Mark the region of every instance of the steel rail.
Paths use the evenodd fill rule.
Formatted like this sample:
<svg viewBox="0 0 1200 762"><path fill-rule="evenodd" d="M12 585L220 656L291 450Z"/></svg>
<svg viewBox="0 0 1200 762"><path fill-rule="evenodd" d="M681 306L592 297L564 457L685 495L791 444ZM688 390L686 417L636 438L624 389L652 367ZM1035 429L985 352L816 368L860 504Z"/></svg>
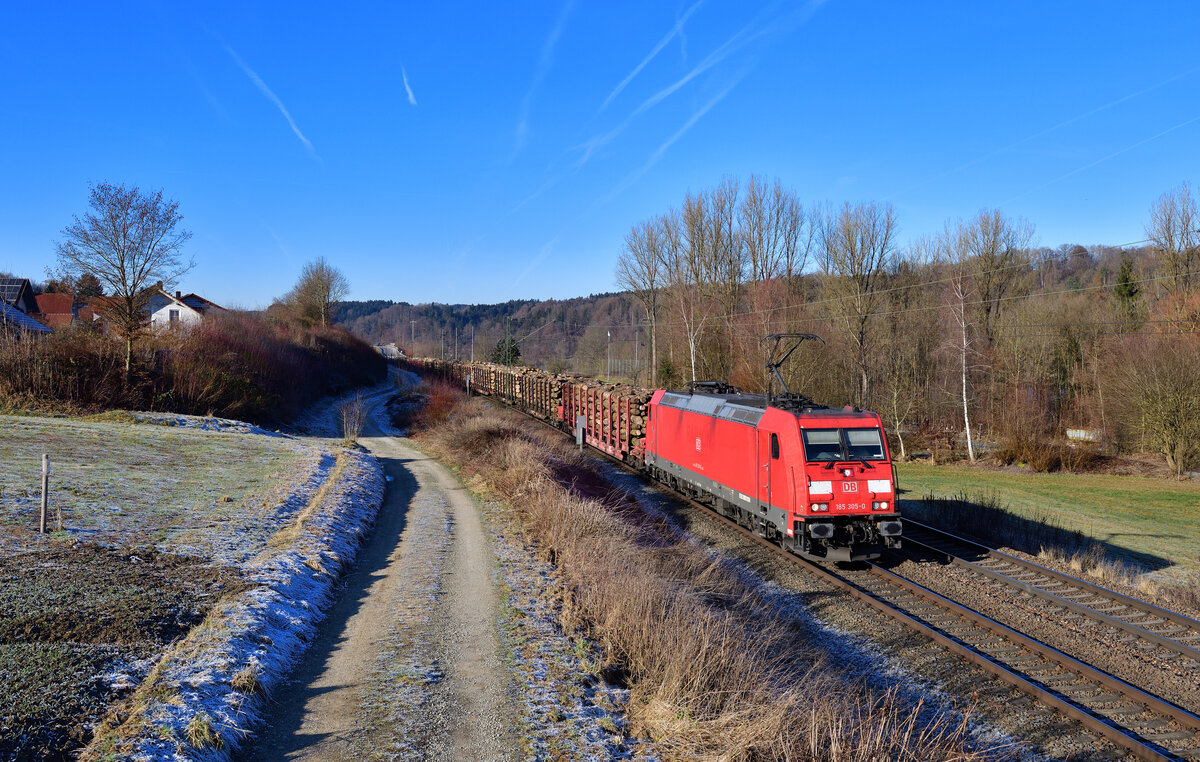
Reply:
<svg viewBox="0 0 1200 762"><path fill-rule="evenodd" d="M877 594L828 569L822 564L794 554L687 496L680 496L736 529L741 535L842 590L892 619L921 634L1000 680L1035 698L1047 706L1078 722L1084 727L1143 760L1176 760L1182 758L1164 746L1116 725L1108 718L1020 673L939 627L930 625ZM1172 720L1196 733L1200 733L1200 718L1059 651L877 565L868 563L870 573L883 581L950 612L960 619L998 636L1054 665L1108 690L1116 691L1126 700ZM639 473L622 463L629 471Z"/></svg>
<svg viewBox="0 0 1200 762"><path fill-rule="evenodd" d="M702 509L704 514L726 523L742 536L863 602L897 622L919 633L985 672L1035 698L1046 706L1080 723L1083 727L1143 760L1150 762L1168 762L1187 758L1155 741L1143 738L1131 729L1122 728L1103 715L1020 673L939 627L931 625L904 611L900 606L828 569L819 562L794 554L685 494L660 485L688 503ZM1200 718L1021 633L874 564L868 564L869 571L883 582L897 586L919 599L944 609L958 619L992 633L1035 655L1043 661L1117 693L1127 702L1171 719L1179 726L1191 729L1194 737L1200 736ZM645 473L594 447L594 451L631 474L644 479ZM557 426L533 416L526 416L566 436L571 436ZM1195 757L1197 749L1184 752Z"/></svg>
<svg viewBox="0 0 1200 762"><path fill-rule="evenodd" d="M1200 663L1200 649L1168 635L1149 629L1143 623L1131 622L1037 585L967 559L949 549L905 534L907 544L915 544L947 557L955 565L1021 590L1029 594L1127 633ZM1187 617L1019 558L913 520L905 519L905 527L918 526L921 532L948 537L952 542L981 550L984 556L1041 576L1103 600L1102 605L1117 604L1160 621L1169 621L1191 633L1193 637L1200 637L1200 623Z"/></svg>

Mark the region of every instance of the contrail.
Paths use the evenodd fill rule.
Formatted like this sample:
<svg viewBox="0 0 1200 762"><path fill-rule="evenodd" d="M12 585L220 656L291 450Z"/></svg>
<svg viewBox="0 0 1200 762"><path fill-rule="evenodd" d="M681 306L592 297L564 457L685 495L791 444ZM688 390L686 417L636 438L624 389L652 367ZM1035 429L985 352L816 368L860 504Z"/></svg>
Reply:
<svg viewBox="0 0 1200 762"><path fill-rule="evenodd" d="M657 148L644 165L629 175L611 191L600 199L599 203L605 203L610 201L647 173L650 169L662 159L668 149L688 131L706 114L722 100L726 97L748 72L748 68L736 77L723 89L692 115L676 132Z"/></svg>
<svg viewBox="0 0 1200 762"><path fill-rule="evenodd" d="M766 22L761 21L773 11L777 4L760 13L679 79L646 99L619 124L607 133L596 137L579 146L583 154L573 163L576 168L581 167L588 161L595 150L610 142L626 130L635 119L667 98L696 78L753 42L774 32L778 32L781 27L788 27L807 21L826 0L811 0L803 8L791 14L786 14Z"/></svg>
<svg viewBox="0 0 1200 762"><path fill-rule="evenodd" d="M313 156L317 156L312 144L301 131L283 103L258 75L254 70L250 68L230 46L224 45L227 51L243 71L269 100L274 103L286 120L295 134Z"/></svg>
<svg viewBox="0 0 1200 762"><path fill-rule="evenodd" d="M553 54L557 43L565 27L568 16L573 4L573 0L568 0L563 6L548 37L543 45L537 68L533 78L522 102L521 111L515 135L516 139L516 145L515 150L520 150L524 145L528 135L528 125L532 100L553 61Z"/></svg>
<svg viewBox="0 0 1200 762"><path fill-rule="evenodd" d="M402 65L402 76L404 88L407 94L407 97L410 104L415 107L418 105L411 87L408 80L405 68Z"/></svg>
<svg viewBox="0 0 1200 762"><path fill-rule="evenodd" d="M908 193L927 184L944 178L970 168L1031 141L1057 131L1074 123L1115 107L1125 102L1151 92L1175 81L1200 71L1200 65L1142 89L1119 98L1020 139L972 160L933 176L906 189L903 193Z"/></svg>
<svg viewBox="0 0 1200 762"><path fill-rule="evenodd" d="M532 259L530 263L520 275L514 280L513 285L517 285L541 263L551 252L558 241L559 236L555 236L544 244L537 255Z"/></svg>
<svg viewBox="0 0 1200 762"><path fill-rule="evenodd" d="M1120 155L1130 151L1177 130L1187 126L1200 120L1200 115L1177 124L1149 137L1136 142L1130 145L1064 174L1045 183L1030 189L1000 203L999 206L1004 206L1011 202L1047 187L1079 173L1083 172Z"/></svg>
<svg viewBox="0 0 1200 762"><path fill-rule="evenodd" d="M704 0L700 0L689 8L675 23L671 29L655 46L650 52L614 89L607 97L599 108L597 113L604 111L607 107L634 78L678 35L682 33L683 25L696 9L702 5Z"/></svg>

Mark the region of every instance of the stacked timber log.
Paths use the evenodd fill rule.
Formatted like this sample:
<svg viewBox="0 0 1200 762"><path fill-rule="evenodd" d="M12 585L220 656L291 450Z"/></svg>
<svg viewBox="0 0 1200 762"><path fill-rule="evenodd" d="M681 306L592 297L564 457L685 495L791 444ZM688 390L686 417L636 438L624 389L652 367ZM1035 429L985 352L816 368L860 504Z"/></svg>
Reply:
<svg viewBox="0 0 1200 762"><path fill-rule="evenodd" d="M481 362L469 363L420 358L414 358L411 363L426 370L436 372L456 384L464 385L469 376L472 391L500 399L544 420L562 423L565 428L573 429L575 414L588 415L588 432L616 450L623 451L638 450L646 431L649 401L654 391L620 383L609 383L576 375L552 374L538 369Z"/></svg>

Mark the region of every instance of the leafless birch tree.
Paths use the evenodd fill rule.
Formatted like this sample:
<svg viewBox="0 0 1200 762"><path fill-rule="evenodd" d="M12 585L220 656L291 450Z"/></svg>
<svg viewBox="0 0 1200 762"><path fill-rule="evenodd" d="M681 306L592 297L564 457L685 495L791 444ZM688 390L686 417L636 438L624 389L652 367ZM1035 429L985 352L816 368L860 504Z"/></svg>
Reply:
<svg viewBox="0 0 1200 762"><path fill-rule="evenodd" d="M704 195L688 194L681 211L669 214L665 228L664 269L665 281L680 318L688 346L691 380L697 380L697 356L700 343L712 315L714 298L713 290L714 276L711 224Z"/></svg>

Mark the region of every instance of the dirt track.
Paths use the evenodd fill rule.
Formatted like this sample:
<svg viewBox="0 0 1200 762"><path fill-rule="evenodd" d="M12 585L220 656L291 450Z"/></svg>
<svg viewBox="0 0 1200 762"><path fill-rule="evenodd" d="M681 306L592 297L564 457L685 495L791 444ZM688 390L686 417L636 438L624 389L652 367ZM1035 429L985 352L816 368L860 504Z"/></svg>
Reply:
<svg viewBox="0 0 1200 762"><path fill-rule="evenodd" d="M381 461L389 483L377 525L329 616L290 685L273 696L277 708L255 742L241 752L240 759L355 760L386 758L438 760L506 760L519 758L511 680L499 658L497 597L493 582L491 557L472 498L446 468L368 423L368 436L361 440Z"/></svg>

